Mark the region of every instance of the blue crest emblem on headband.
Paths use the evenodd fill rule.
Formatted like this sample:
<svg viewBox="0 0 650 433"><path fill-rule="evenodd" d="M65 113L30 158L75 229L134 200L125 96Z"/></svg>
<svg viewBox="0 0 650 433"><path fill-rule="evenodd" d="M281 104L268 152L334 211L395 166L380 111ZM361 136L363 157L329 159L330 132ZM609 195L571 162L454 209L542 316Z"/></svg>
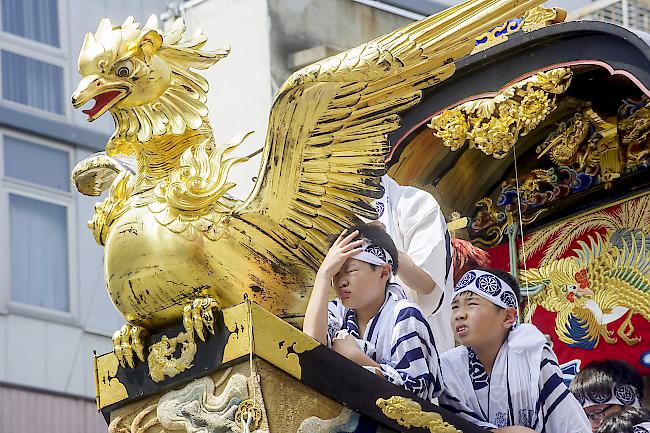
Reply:
<svg viewBox="0 0 650 433"><path fill-rule="evenodd" d="M489 274L485 274L478 277L476 282L476 286L482 291L492 296L496 296L500 293L501 289L501 284L497 277Z"/></svg>
<svg viewBox="0 0 650 433"><path fill-rule="evenodd" d="M383 202L378 200L375 203L375 208L379 219L382 216L385 210L385 206Z"/></svg>
<svg viewBox="0 0 650 433"><path fill-rule="evenodd" d="M614 396L625 405L630 405L634 404L634 403L637 398L636 392L632 386L628 384L617 384L614 388Z"/></svg>
<svg viewBox="0 0 650 433"><path fill-rule="evenodd" d="M453 291L457 291L467 286L473 282L476 278L476 274L472 271L468 271L470 272L465 273L461 279L456 285Z"/></svg>
<svg viewBox="0 0 650 433"><path fill-rule="evenodd" d="M512 292L508 291L504 291L500 296L500 300L509 307L516 307L517 305L516 297L515 296Z"/></svg>
<svg viewBox="0 0 650 433"><path fill-rule="evenodd" d="M588 393L587 397L593 402L597 404L604 404L611 399L612 395L612 394L611 390L601 390L597 391L593 391L589 393Z"/></svg>
<svg viewBox="0 0 650 433"><path fill-rule="evenodd" d="M387 262L387 258L383 248L374 245L370 245L365 248L365 251L381 259L382 261Z"/></svg>

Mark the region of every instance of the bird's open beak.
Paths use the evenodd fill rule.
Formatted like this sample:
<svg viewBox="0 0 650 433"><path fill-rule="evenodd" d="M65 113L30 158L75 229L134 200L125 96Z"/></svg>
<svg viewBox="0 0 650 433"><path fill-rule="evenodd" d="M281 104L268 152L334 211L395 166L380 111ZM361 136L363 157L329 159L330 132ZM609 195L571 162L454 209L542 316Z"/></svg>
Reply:
<svg viewBox="0 0 650 433"><path fill-rule="evenodd" d="M72 103L74 107L78 109L92 99L96 100L94 106L89 109L82 110L88 117L87 121L92 121L96 119L122 99L128 95L130 88L124 83L110 83L106 84L100 76L92 75L83 78L72 96Z"/></svg>

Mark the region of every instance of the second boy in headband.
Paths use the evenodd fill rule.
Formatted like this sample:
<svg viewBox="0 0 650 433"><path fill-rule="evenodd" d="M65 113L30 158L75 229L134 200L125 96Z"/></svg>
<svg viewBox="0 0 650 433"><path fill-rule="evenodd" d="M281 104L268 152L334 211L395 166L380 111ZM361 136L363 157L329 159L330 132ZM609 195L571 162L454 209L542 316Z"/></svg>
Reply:
<svg viewBox="0 0 650 433"><path fill-rule="evenodd" d="M528 324L516 325L519 306L519 288L514 278L501 270L476 270L468 271L459 281L454 289L451 323L455 336L462 345L441 355L441 365L446 389L440 399L441 405L469 420L498 432L518 432L533 431L551 433L589 433L591 428L578 402L569 391L562 379L562 374L554 354L546 342L546 338L535 326Z"/></svg>
<svg viewBox="0 0 650 433"><path fill-rule="evenodd" d="M304 332L356 363L425 399L435 399L441 392L442 381L440 376L438 355L430 327L421 310L416 304L406 299L403 291L398 285L389 283L391 275L398 267L397 250L392 240L382 228L367 224L363 224L343 232L333 243L319 269L305 315L303 328ZM332 286L338 297L329 303L329 293Z"/></svg>

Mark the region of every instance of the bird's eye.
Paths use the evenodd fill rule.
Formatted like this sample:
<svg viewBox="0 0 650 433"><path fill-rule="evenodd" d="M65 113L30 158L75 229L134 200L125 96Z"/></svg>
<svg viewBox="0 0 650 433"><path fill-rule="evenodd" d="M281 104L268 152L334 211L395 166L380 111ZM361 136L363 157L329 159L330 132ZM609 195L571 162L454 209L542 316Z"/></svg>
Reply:
<svg viewBox="0 0 650 433"><path fill-rule="evenodd" d="M115 69L115 73L118 77L123 78L130 76L132 69L132 65L130 61L126 61L122 63Z"/></svg>

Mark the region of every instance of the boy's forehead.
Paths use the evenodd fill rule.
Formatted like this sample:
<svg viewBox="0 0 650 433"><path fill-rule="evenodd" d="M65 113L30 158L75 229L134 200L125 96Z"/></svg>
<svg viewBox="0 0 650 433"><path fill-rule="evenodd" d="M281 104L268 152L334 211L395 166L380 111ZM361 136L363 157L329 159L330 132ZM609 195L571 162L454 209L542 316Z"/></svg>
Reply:
<svg viewBox="0 0 650 433"><path fill-rule="evenodd" d="M488 302L486 299L479 295L473 292L469 291L465 291L455 295L452 301L453 302L458 302L462 299L475 299L484 300Z"/></svg>
<svg viewBox="0 0 650 433"><path fill-rule="evenodd" d="M350 257L345 262L342 267L342 269L346 269L352 267L358 267L364 265L364 264L369 266L368 264L360 260Z"/></svg>

